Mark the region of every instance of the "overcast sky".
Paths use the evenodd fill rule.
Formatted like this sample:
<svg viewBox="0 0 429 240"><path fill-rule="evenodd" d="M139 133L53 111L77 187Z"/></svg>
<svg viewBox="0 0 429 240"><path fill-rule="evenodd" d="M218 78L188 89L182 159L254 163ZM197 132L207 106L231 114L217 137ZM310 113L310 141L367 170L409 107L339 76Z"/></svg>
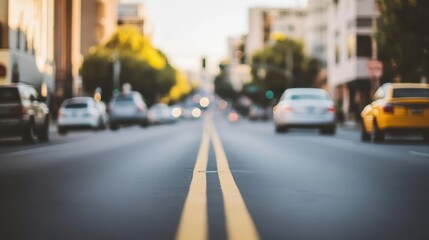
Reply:
<svg viewBox="0 0 429 240"><path fill-rule="evenodd" d="M239 36L248 32L248 7L264 7L268 6L283 7L305 6L308 0L130 0L126 2L141 2L145 4L150 26L153 28L153 39L156 46L165 52L174 65L184 70L198 70L200 66L200 60L202 56L206 56L211 67L217 66L218 62L226 56L227 48L227 38L231 36Z"/></svg>

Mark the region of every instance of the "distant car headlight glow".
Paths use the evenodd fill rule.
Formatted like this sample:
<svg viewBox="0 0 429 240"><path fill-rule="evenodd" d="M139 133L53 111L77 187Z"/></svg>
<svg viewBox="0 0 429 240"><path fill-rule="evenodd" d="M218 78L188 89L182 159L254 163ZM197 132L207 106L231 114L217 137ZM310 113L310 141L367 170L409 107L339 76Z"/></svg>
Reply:
<svg viewBox="0 0 429 240"><path fill-rule="evenodd" d="M202 97L199 102L201 107L205 108L209 106L210 102L210 100L206 97Z"/></svg>
<svg viewBox="0 0 429 240"><path fill-rule="evenodd" d="M174 107L176 108L173 108L171 113L173 117L178 118L182 115L183 112L181 111L183 110L178 107Z"/></svg>
<svg viewBox="0 0 429 240"><path fill-rule="evenodd" d="M192 111L192 116L195 118L199 118L201 115L201 110L198 108L194 108Z"/></svg>

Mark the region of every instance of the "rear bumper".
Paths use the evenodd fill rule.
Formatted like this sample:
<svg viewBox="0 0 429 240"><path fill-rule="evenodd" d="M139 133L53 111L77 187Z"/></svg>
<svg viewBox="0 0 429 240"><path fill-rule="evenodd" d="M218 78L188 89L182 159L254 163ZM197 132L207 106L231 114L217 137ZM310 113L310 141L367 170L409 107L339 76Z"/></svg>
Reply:
<svg viewBox="0 0 429 240"><path fill-rule="evenodd" d="M274 116L274 121L276 125L285 126L296 126L309 127L330 126L335 125L336 123L334 114L326 114L314 115L308 116L310 115L291 114L288 114L284 113L286 114L278 114Z"/></svg>
<svg viewBox="0 0 429 240"><path fill-rule="evenodd" d="M28 124L28 121L21 119L0 119L0 136L12 136L21 135L23 131Z"/></svg>
<svg viewBox="0 0 429 240"><path fill-rule="evenodd" d="M134 118L124 117L114 117L109 119L109 122L115 124L143 124L148 122L148 119L145 117Z"/></svg>
<svg viewBox="0 0 429 240"><path fill-rule="evenodd" d="M99 123L99 119L95 118L89 118L85 119L81 119L77 120L69 119L58 119L58 127L60 127L70 129L74 128L78 129L89 128L94 128L98 127Z"/></svg>
<svg viewBox="0 0 429 240"><path fill-rule="evenodd" d="M379 126L379 128L384 129L399 129L410 130L414 129L418 130L425 129L429 129L429 116L423 116L419 117L413 116L402 116L398 117L396 116L382 116L384 117L379 117L377 122Z"/></svg>

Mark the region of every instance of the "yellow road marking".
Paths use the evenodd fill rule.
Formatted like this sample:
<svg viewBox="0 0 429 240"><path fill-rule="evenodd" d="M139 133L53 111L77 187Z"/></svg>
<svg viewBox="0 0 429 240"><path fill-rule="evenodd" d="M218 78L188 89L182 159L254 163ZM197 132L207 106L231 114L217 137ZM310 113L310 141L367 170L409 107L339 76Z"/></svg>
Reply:
<svg viewBox="0 0 429 240"><path fill-rule="evenodd" d="M217 170L223 196L227 235L229 240L258 240L259 236L254 223L231 173L226 155L221 142L212 121L212 115L209 113L205 118L203 134L201 143L196 163L194 168L192 180L182 213L176 237L177 240L204 240L208 239L208 222L207 199L207 184L206 175L210 140L212 140L216 158Z"/></svg>
<svg viewBox="0 0 429 240"><path fill-rule="evenodd" d="M218 174L223 195L227 234L229 240L255 240L260 239L254 223L237 186L231 173L226 155L219 137L214 126L212 125L211 137L212 139L216 158Z"/></svg>
<svg viewBox="0 0 429 240"><path fill-rule="evenodd" d="M210 115L205 117L204 128L200 147L193 173L193 175L190 187L182 213L176 237L177 240L203 240L208 239L208 224L207 201L207 197L206 188L207 190L206 172L208 159L209 145L209 138L212 124Z"/></svg>

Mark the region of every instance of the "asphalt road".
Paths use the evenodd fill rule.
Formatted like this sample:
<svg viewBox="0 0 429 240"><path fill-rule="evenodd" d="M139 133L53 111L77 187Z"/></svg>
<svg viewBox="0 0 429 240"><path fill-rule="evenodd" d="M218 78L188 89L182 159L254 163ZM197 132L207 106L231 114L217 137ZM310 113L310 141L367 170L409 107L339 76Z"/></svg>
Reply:
<svg viewBox="0 0 429 240"><path fill-rule="evenodd" d="M336 136L324 136L313 130L293 130L284 134L275 134L272 122L251 122L244 120L234 123L228 122L222 113L215 113L212 121L210 116L199 120L146 128L130 127L114 132L108 130L97 132L73 132L64 137L52 132L50 143L27 145L13 139L0 139L0 239L179 239L418 239L429 239L429 146L417 138L389 139L384 144L360 143L358 129L340 127Z"/></svg>

